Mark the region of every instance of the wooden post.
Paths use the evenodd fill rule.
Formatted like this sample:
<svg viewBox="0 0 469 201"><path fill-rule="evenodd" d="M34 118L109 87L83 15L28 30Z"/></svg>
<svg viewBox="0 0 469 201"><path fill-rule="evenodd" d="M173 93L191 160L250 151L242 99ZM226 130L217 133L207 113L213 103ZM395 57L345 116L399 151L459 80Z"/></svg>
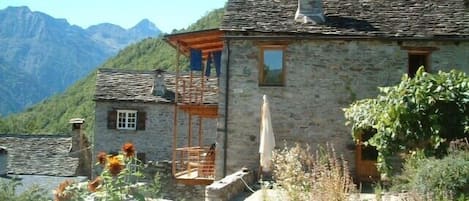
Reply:
<svg viewBox="0 0 469 201"><path fill-rule="evenodd" d="M173 155L172 166L172 174L176 176L176 159L177 139L178 133L177 135L178 129L177 130L178 124L178 98L179 94L178 91L179 73L179 69L180 49L180 45L178 40L177 45L177 49L176 64L176 68L175 87L175 95L174 112L173 131L173 150L172 157Z"/></svg>
<svg viewBox="0 0 469 201"><path fill-rule="evenodd" d="M188 118L189 118L188 121L188 147L191 147L192 145L192 115L189 111Z"/></svg>
<svg viewBox="0 0 469 201"><path fill-rule="evenodd" d="M199 133L198 139L199 143L199 147L202 147L202 131L203 131L202 127L203 129L202 124L202 118L203 117L199 116L199 128L198 135Z"/></svg>

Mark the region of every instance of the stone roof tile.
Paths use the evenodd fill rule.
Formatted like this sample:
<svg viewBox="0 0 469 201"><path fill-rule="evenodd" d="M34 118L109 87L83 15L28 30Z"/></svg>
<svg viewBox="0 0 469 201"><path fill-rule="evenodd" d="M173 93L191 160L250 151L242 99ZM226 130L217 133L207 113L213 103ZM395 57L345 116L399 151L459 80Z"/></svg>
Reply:
<svg viewBox="0 0 469 201"><path fill-rule="evenodd" d="M168 73L164 73L165 85L167 89L173 96L157 96L152 94L155 77L155 71L149 71L124 70L116 69L99 69L97 76L95 98L95 100L102 101L124 101L145 102L166 103L170 103L174 102L174 95L176 79L174 74ZM205 80L204 103L209 104L217 104L217 93L218 87L216 78L211 77ZM179 81L179 90L180 98L183 91L186 93L184 97L189 97L192 92L194 98L196 93L201 92L195 87L189 87L190 79L189 75L181 75ZM200 86L201 79L195 77L191 80L194 86Z"/></svg>
<svg viewBox="0 0 469 201"><path fill-rule="evenodd" d="M8 165L7 169L9 174L34 175L65 176L74 176L76 168L78 167L78 158L69 156L69 153L72 142L72 138L70 137L47 135L42 136L30 135L0 135L0 145L8 150Z"/></svg>
<svg viewBox="0 0 469 201"><path fill-rule="evenodd" d="M318 24L296 22L294 18L297 7L297 0L229 0L225 12L221 30L230 31L278 32L289 33L302 33L332 35L382 37L433 37L437 36L469 38L469 6L465 4L464 0L395 0L391 1L385 0L323 0L323 6L326 23Z"/></svg>

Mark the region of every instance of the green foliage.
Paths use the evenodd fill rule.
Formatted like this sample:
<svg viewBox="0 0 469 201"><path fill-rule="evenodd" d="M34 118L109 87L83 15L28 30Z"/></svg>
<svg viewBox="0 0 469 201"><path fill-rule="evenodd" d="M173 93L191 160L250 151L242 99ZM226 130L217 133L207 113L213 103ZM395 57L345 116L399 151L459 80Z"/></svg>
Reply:
<svg viewBox="0 0 469 201"><path fill-rule="evenodd" d="M373 128L378 132L367 142L378 149L378 169L383 173L390 173L390 159L398 153L421 149L426 156L434 156L441 157L445 155L450 141L456 139L463 138L469 135L469 78L465 73L454 70L447 72L439 72L435 74L425 73L421 67L415 77L411 79L404 75L399 85L380 88L380 93L377 98L361 100L352 103L349 108L344 109L348 125L352 125L353 137L357 140L357 134L360 129Z"/></svg>
<svg viewBox="0 0 469 201"><path fill-rule="evenodd" d="M25 191L17 195L16 192L15 194L17 188L22 185L20 181L18 180L12 179L7 182L5 181L0 181L0 200L17 201L45 201L49 199L43 195L47 195L47 191L37 186L33 186Z"/></svg>
<svg viewBox="0 0 469 201"><path fill-rule="evenodd" d="M422 157L423 153L417 153L409 159L405 164L403 173L393 181L393 190L402 191L400 190L413 191L421 195L432 198L434 200L452 200L455 198L469 197L469 151L459 151L455 152L452 152L442 159L430 158Z"/></svg>
<svg viewBox="0 0 469 201"><path fill-rule="evenodd" d="M94 126L95 116L94 111L95 105L93 98L95 90L96 69L85 78L79 81L66 90L64 93L53 96L42 102L31 107L24 112L8 116L0 120L0 134L55 134L68 133L70 129L69 119L78 117L85 118L85 132L89 135L94 134ZM135 44L129 46L122 50L114 57L105 62L101 67L106 68L141 70L151 70L159 68L174 72L175 68L176 50L160 38L149 38ZM187 31L193 31L199 29L207 29L219 26L223 13L223 8L208 13L194 24L189 27ZM185 30L177 31L178 33Z"/></svg>
<svg viewBox="0 0 469 201"><path fill-rule="evenodd" d="M149 186L138 181L144 178L142 171L144 166L135 156L135 151L132 144L130 151L123 150L117 155L107 155L104 153L100 154L103 160L95 164L103 169L100 175L93 181L89 183L86 190L86 186L79 183L71 183L64 188L64 190L58 190L55 195L58 200L87 200L91 197L95 200L112 201L131 200L145 200L145 197L150 197L155 198L161 195L161 185L159 185L159 179L158 174Z"/></svg>

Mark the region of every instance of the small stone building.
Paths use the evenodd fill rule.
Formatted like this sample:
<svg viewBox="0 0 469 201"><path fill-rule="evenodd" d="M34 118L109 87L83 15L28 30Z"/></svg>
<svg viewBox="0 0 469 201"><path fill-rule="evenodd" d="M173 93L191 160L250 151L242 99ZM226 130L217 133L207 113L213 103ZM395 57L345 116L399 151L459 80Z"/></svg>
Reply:
<svg viewBox="0 0 469 201"><path fill-rule="evenodd" d="M342 110L355 100L377 96L378 87L397 84L404 73L412 76L422 64L427 72L446 71L456 69L469 72L469 2L462 0L434 1L412 0L398 0L390 1L380 0L368 1L346 0L255 0L228 0L220 29L223 33L224 46L220 82L219 109L216 172L218 179L245 167L258 171L259 164L258 151L262 95L266 94L270 99L271 118L278 147L295 142L307 143L313 146L317 144L333 143L338 153L343 154L351 163L352 168L356 167L356 174L365 177L372 173L368 167L360 168L372 164L362 160L361 155L356 155L354 143L351 137L351 129L345 125L344 115Z"/></svg>
<svg viewBox="0 0 469 201"><path fill-rule="evenodd" d="M97 75L95 101L96 105L95 109L96 117L94 141L94 149L95 155L101 151L109 153L120 151L123 144L129 142L135 145L137 152L137 157L144 161L160 161L172 159L174 116L174 105L175 95L174 91L175 83L175 78L174 74L166 73L158 70L154 71L139 71L107 69L99 69ZM203 144L212 144L215 142L216 130L216 120L202 122L202 127L204 134ZM185 129L180 129L181 136L176 140L179 145L189 140L186 135L181 135L188 131ZM177 121L180 127L187 127L187 116L179 115ZM195 132L199 129L200 121L192 121L192 128ZM197 141L195 134L193 141Z"/></svg>

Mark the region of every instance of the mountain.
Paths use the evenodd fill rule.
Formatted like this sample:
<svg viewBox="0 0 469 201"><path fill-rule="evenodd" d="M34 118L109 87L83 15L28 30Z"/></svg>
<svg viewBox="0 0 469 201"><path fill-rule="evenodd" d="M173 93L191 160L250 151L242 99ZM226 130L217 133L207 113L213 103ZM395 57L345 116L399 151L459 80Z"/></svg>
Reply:
<svg viewBox="0 0 469 201"><path fill-rule="evenodd" d="M125 46L145 38L158 36L161 32L149 20L143 20L134 27L127 30L113 24L103 24L85 29L70 24L64 19L57 19L40 12L33 12L27 7L9 7L0 11L0 51L0 78L0 92L2 96L0 100L0 115L6 115L20 111L54 94L58 94L77 81L87 75L94 69ZM119 30L118 34L113 32Z"/></svg>
<svg viewBox="0 0 469 201"><path fill-rule="evenodd" d="M109 47L115 51L119 50L123 48L131 43L134 43L144 38L151 36L158 36L161 32L154 24L147 19L143 19L143 20L133 27L127 30L119 26L112 24L108 23L104 23L96 25L91 26L85 30L91 37L91 38L104 45Z"/></svg>
<svg viewBox="0 0 469 201"><path fill-rule="evenodd" d="M92 99L95 92L96 76L96 70L94 70L88 76L74 84L63 93L54 96L35 105L24 112L11 115L0 120L0 133L9 133L52 134L65 133L70 130L69 119L77 117L85 118L85 125L86 133L92 134L94 126L94 110L95 105ZM148 70L158 68L162 68L174 71L174 60L176 56L176 51L159 37L160 38L148 38L127 47L119 52L116 56L109 59L99 67L110 68ZM193 31L201 29L207 29L219 27L223 14L223 7L209 12L195 23L187 28L177 31Z"/></svg>

